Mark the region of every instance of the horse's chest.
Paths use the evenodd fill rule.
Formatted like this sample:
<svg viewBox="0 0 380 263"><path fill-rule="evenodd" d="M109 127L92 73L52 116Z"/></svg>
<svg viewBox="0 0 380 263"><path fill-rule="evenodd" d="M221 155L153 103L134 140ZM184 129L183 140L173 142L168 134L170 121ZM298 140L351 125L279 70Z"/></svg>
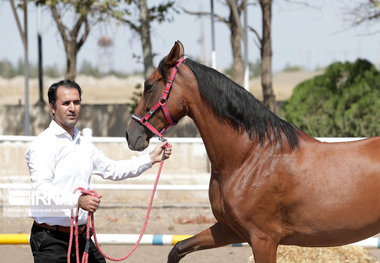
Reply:
<svg viewBox="0 0 380 263"><path fill-rule="evenodd" d="M211 178L209 188L209 197L212 210L215 217L218 221L222 219L225 213L224 201L224 196L222 192L222 188L220 183L215 178L214 180L212 176Z"/></svg>
<svg viewBox="0 0 380 263"><path fill-rule="evenodd" d="M235 217L234 212L235 209L232 208L234 201L233 202L234 196L230 193L235 191L227 186L218 180L211 178L209 189L209 197L212 210L215 217L218 221L222 221L226 222Z"/></svg>

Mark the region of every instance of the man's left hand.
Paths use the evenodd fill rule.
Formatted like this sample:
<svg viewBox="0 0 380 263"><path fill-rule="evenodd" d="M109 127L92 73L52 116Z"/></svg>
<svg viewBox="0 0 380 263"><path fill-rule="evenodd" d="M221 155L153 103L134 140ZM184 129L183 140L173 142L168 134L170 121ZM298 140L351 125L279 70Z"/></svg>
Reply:
<svg viewBox="0 0 380 263"><path fill-rule="evenodd" d="M154 164L157 163L161 161L164 153L165 148L166 149L164 159L168 159L170 156L172 152L172 146L166 142L163 142L156 146L154 150L150 153L150 157L153 165Z"/></svg>

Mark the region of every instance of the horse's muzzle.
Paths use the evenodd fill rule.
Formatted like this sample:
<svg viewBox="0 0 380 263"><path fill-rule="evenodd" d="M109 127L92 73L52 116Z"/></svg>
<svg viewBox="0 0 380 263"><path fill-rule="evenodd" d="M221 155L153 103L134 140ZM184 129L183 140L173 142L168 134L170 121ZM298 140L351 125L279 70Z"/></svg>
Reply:
<svg viewBox="0 0 380 263"><path fill-rule="evenodd" d="M146 149L149 145L149 141L147 140L147 136L144 134L138 134L134 133L127 129L126 134L126 139L128 143L128 147L133 151L142 151Z"/></svg>

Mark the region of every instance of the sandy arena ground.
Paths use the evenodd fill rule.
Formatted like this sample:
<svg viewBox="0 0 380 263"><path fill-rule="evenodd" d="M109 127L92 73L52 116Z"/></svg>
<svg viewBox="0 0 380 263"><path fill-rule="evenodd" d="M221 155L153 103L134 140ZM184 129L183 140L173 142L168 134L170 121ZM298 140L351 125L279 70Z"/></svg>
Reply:
<svg viewBox="0 0 380 263"><path fill-rule="evenodd" d="M207 228L213 224L213 218L209 208L154 208L151 212L149 223L146 232L148 234L195 234ZM143 225L146 213L146 208L119 208L105 209L103 208L96 213L95 220L97 233L128 233L135 234L139 233ZM225 247L209 250L196 252L188 255L180 262L200 262L198 263L215 262L223 263L232 262L247 262L252 250L248 247ZM166 262L168 253L173 246L156 246L140 245L137 249L126 262L144 263L147 262ZM17 263L32 262L33 258L28 245L0 245L1 262L10 262ZM0 233L29 233L32 220L28 218L12 218L0 217ZM127 254L133 245L121 245L109 246L101 246L105 253L113 257L121 257Z"/></svg>
<svg viewBox="0 0 380 263"><path fill-rule="evenodd" d="M166 208L161 205L152 209L146 234L196 234L212 225L214 221L211 211L206 205L198 208L192 208L185 206L174 207L170 205ZM128 207L120 208L103 208L98 211L95 216L96 228L97 233L130 233L137 234L141 230L146 213L146 207L140 206L137 208ZM181 262L188 263L192 262L203 263L217 262L220 263L237 262L246 263L251 255L251 251L250 247L223 247L221 248L213 249L195 252L186 256ZM149 262L157 262L162 263L166 262L168 253L173 246L158 246L140 245L137 249L126 262L142 263ZM28 245L0 245L1 262L10 262L17 263L32 262L33 259ZM30 218L12 218L0 217L0 233L28 233L32 222ZM102 247L103 251L110 256L115 257L121 257L127 254L133 245L107 245ZM371 253L374 259L380 262L380 253L378 249L372 249Z"/></svg>

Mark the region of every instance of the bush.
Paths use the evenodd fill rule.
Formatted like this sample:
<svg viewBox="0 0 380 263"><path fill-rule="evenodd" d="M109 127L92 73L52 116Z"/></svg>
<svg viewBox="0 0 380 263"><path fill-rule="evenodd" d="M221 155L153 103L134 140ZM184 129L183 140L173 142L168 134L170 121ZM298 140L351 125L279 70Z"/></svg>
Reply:
<svg viewBox="0 0 380 263"><path fill-rule="evenodd" d="M282 109L282 116L309 134L316 137L370 137L380 135L380 73L371 63L366 60L359 59L353 63L342 63L338 62L331 65L327 68L324 74L305 81L296 86L291 97L284 105Z"/></svg>
<svg viewBox="0 0 380 263"><path fill-rule="evenodd" d="M6 59L0 61L0 76L6 78L12 78L16 76L17 74L17 73L16 69L15 69L10 61Z"/></svg>
<svg viewBox="0 0 380 263"><path fill-rule="evenodd" d="M18 76L24 76L25 71L24 66L24 60L19 58L15 67L9 60L5 59L2 60L0 60L0 76L6 78L12 78ZM29 76L30 78L34 78L38 76L38 69L37 65L30 63L29 64Z"/></svg>
<svg viewBox="0 0 380 263"><path fill-rule="evenodd" d="M55 78L55 79L60 77L64 75L64 72L58 69L60 68L56 65L50 65L45 67L43 72L45 76L47 76L51 78Z"/></svg>
<svg viewBox="0 0 380 263"><path fill-rule="evenodd" d="M81 74L95 77L96 78L100 78L101 76L101 75L98 69L89 62L90 61L84 60L79 71L79 74Z"/></svg>

